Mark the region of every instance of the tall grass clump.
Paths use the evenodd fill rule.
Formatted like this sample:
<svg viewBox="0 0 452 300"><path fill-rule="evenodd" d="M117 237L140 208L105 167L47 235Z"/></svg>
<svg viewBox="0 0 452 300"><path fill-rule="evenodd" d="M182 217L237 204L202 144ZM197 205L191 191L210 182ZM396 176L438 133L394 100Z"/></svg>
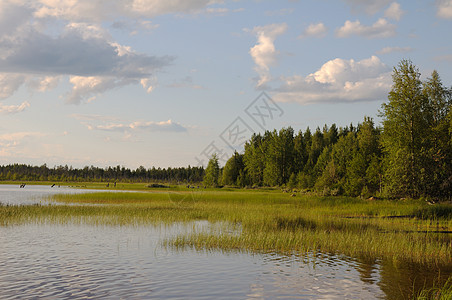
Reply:
<svg viewBox="0 0 452 300"><path fill-rule="evenodd" d="M452 277L450 277L446 282L444 285L438 287L436 286L429 288L425 288L418 292L413 298L417 300L448 300L452 299Z"/></svg>

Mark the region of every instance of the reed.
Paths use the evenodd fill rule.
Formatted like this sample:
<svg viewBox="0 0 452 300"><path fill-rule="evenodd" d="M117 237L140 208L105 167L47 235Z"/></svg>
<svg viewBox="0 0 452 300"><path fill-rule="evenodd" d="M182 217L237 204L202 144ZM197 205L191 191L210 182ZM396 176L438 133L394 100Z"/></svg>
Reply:
<svg viewBox="0 0 452 300"><path fill-rule="evenodd" d="M193 247L199 249L216 249L250 251L275 251L287 253L299 253L319 251L366 258L376 258L395 261L404 261L434 266L452 266L452 212L449 204L430 206L425 202L417 200L391 201L382 200L370 201L344 197L326 197L304 196L291 197L278 191L240 190L188 190L181 187L163 191L112 193L103 192L97 193L56 195L51 200L64 205L0 206L0 225L4 226L27 223L49 223L62 224L66 223L128 225L152 224L206 220L213 224L221 224L221 230L193 232L164 241L165 246L178 247Z"/></svg>

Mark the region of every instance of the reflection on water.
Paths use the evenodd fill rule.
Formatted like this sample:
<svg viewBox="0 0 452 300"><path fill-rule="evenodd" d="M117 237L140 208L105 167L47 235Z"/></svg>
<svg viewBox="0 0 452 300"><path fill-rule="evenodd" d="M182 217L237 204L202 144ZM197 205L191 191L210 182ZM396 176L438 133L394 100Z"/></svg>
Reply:
<svg viewBox="0 0 452 300"><path fill-rule="evenodd" d="M64 226L42 225L24 225L0 228L0 298L70 298L97 297L137 299L149 298L236 299L310 298L323 299L369 299L382 298L384 295L377 285L359 280L358 262L351 260L345 260L332 256L315 256L303 259L272 254L251 255L242 253L234 253L183 251L172 251L159 246L160 239L191 228L178 226L147 227L112 227L68 225ZM378 274L373 274L374 281L380 280Z"/></svg>

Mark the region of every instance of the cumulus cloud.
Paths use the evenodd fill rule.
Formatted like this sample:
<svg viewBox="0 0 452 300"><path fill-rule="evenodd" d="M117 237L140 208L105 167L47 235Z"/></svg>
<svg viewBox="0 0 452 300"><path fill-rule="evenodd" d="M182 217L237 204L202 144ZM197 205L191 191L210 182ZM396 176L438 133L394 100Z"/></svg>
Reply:
<svg viewBox="0 0 452 300"><path fill-rule="evenodd" d="M436 2L437 12L437 16L441 18L448 19L452 19L452 0L437 0Z"/></svg>
<svg viewBox="0 0 452 300"><path fill-rule="evenodd" d="M391 37L396 35L396 25L388 23L386 19L381 18L371 26L366 26L361 24L359 20L353 22L348 20L345 23L342 27L336 30L336 36L343 38L348 37L354 35L362 36L370 39L377 38L384 38Z"/></svg>
<svg viewBox="0 0 452 300"><path fill-rule="evenodd" d="M5 73L1 74L0 72L0 99L4 99L10 97L18 88L24 84L27 78L26 76L19 74L11 74Z"/></svg>
<svg viewBox="0 0 452 300"><path fill-rule="evenodd" d="M88 129L93 130L112 131L127 132L139 130L150 131L180 132L186 132L187 128L178 123L171 120L166 120L168 121L156 122L151 121L145 122L141 121L137 121L129 123L113 123L97 125L87 125Z"/></svg>
<svg viewBox="0 0 452 300"><path fill-rule="evenodd" d="M328 30L326 26L322 23L319 23L315 24L310 24L304 31L302 35L300 35L300 38L307 37L324 37L326 34Z"/></svg>
<svg viewBox="0 0 452 300"><path fill-rule="evenodd" d="M112 16L131 16L134 5L149 5L148 10L154 8L156 14L172 12L171 6L176 11L192 11L188 8L210 5L211 1L185 4L178 8L178 1L123 1L82 0L78 1L68 0L56 1L52 0L24 1L6 0L0 2L0 83L0 99L8 98L23 85L38 91L45 91L55 88L61 80L68 78L73 87L67 95L67 102L75 104L92 100L99 94L114 88L130 84L141 84L149 93L153 87L149 84L157 71L173 62L175 57L167 56L154 56L135 52L130 46L118 44L100 23ZM137 24L151 25L145 21L137 20ZM52 31L46 30L53 25ZM55 19L62 20L54 24Z"/></svg>
<svg viewBox="0 0 452 300"><path fill-rule="evenodd" d="M25 101L20 105L4 105L0 103L0 114L13 114L18 113L23 111L31 105L29 103Z"/></svg>
<svg viewBox="0 0 452 300"><path fill-rule="evenodd" d="M378 57L372 55L372 57L358 61L352 59L346 60L338 58L328 61L317 71L307 76L302 76L298 75L282 78L284 83L280 88L275 90L274 99L281 102L295 102L303 104L323 102L344 102L365 101L380 100L386 97L390 89L392 83L390 70L386 65L382 63Z"/></svg>
<svg viewBox="0 0 452 300"><path fill-rule="evenodd" d="M73 86L71 92L69 92L66 99L67 103L74 104L78 104L85 100L89 102L93 101L96 97L98 95L106 91L123 86L133 83L137 83L139 81L137 79L129 78L120 78L108 76L71 76L69 81Z"/></svg>
<svg viewBox="0 0 452 300"><path fill-rule="evenodd" d="M169 64L173 58L169 57L154 57L133 52L129 49L100 37L91 36L76 30L69 28L67 32L55 38L44 34L35 32L18 40L15 44L10 46L14 47L13 53L0 60L0 68L5 72L41 74L91 76L112 74L122 77L142 77L149 76L153 70Z"/></svg>
<svg viewBox="0 0 452 300"><path fill-rule="evenodd" d="M384 14L385 17L399 21L402 16L403 16L404 12L401 8L400 4L396 2L393 2L386 10Z"/></svg>
<svg viewBox="0 0 452 300"><path fill-rule="evenodd" d="M375 53L380 54L387 54L395 52L399 52L404 53L411 52L413 49L410 47L385 47Z"/></svg>
<svg viewBox="0 0 452 300"><path fill-rule="evenodd" d="M67 102L77 104L86 100L92 100L95 96L108 90L130 84L138 84L150 77L158 70L170 64L175 58L168 56L156 57L134 52L131 48L112 41L106 32L96 25L69 23L59 36L51 36L31 29L14 38L6 39L0 39L0 49L7 48L11 50L0 58L0 68L4 73L0 75L0 98L6 98L10 96L24 83L28 83L31 88L44 91L55 87L62 76L70 76L69 82L73 85L72 91L68 94ZM149 86L144 86L148 92L152 90Z"/></svg>
<svg viewBox="0 0 452 300"><path fill-rule="evenodd" d="M270 79L270 67L276 63L279 53L276 49L274 43L275 39L280 35L284 34L287 30L287 26L286 22L281 24L272 24L264 26L258 26L253 28L251 32L257 36L257 44L251 48L249 52L255 63L256 64L255 69L260 77L257 85L262 86L267 83Z"/></svg>
<svg viewBox="0 0 452 300"><path fill-rule="evenodd" d="M367 13L372 15L377 13L382 10L385 6L391 2L391 0L377 0L379 1L371 0L343 0L347 3L352 6L352 11L356 13L363 12Z"/></svg>

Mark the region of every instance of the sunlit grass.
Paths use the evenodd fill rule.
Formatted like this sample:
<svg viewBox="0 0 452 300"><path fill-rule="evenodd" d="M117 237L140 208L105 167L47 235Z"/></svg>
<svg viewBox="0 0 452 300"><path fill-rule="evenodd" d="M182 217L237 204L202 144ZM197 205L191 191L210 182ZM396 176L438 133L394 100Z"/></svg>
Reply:
<svg viewBox="0 0 452 300"><path fill-rule="evenodd" d="M166 246L184 248L238 250L255 252L264 251L276 251L284 253L324 252L342 254L355 257L388 259L395 262L404 261L436 266L451 265L452 249L451 240L452 220L452 207L446 204L430 206L423 202L414 200L398 201L370 201L344 197L325 197L303 196L292 197L279 191L233 190L229 191L179 188L173 188L169 190L154 190L146 192L67 194L52 196L52 201L57 201L60 205L8 206L0 206L0 225L5 226L24 223L61 224L68 223L85 224L138 225L206 220L212 223L221 223L224 230L194 232L164 241Z"/></svg>

